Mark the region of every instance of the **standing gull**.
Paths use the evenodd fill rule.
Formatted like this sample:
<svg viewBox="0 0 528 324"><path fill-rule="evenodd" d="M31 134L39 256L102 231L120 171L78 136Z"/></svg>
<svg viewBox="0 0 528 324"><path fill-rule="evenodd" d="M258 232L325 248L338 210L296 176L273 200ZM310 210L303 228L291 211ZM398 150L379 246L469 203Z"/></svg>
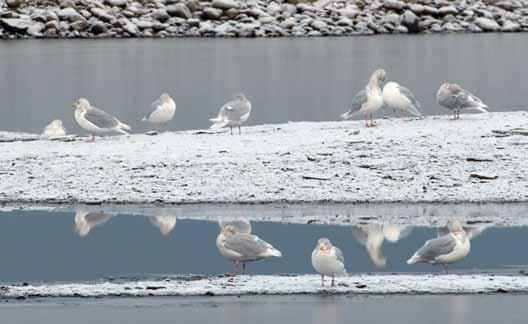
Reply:
<svg viewBox="0 0 528 324"><path fill-rule="evenodd" d="M77 122L82 128L90 132L92 136L92 142L95 141L95 134L99 134L117 132L123 134L129 134L124 130L130 130L131 127L121 122L115 117L97 108L91 106L88 100L84 98L81 98L72 104L75 109L74 117Z"/></svg>
<svg viewBox="0 0 528 324"><path fill-rule="evenodd" d="M238 267L241 262L242 266L242 271L245 272L245 266L246 262L255 261L262 259L273 257L282 257L282 253L271 245L254 235L246 233L240 233L234 225L226 225L221 231L216 240L216 244L221 254L222 255L234 263L235 268L235 272L238 272Z"/></svg>
<svg viewBox="0 0 528 324"><path fill-rule="evenodd" d="M446 226L449 230L449 233L440 237L426 241L423 247L420 248L407 262L407 264L413 264L419 262L423 262L433 264L443 264L447 275L448 271L448 264L456 262L466 257L470 251L470 241L466 233L458 221L449 221Z"/></svg>
<svg viewBox="0 0 528 324"><path fill-rule="evenodd" d="M231 130L231 134L233 134L232 128L237 126L239 130L239 134L241 134L241 130L240 126L249 118L251 110L251 104L244 94L239 94L235 96L234 100L228 102L221 107L218 116L209 120L214 124L209 128L218 128L229 127Z"/></svg>
<svg viewBox="0 0 528 324"><path fill-rule="evenodd" d="M349 111L341 115L342 118L349 119L359 113L363 114L365 118L366 126L369 127L375 126L372 115L373 113L381 108L383 104L383 98L380 83L385 80L386 72L382 69L377 69L371 76L366 88L357 93L352 100L352 106ZM368 122L368 116L370 113L370 125Z"/></svg>
<svg viewBox="0 0 528 324"><path fill-rule="evenodd" d="M410 90L402 86L395 82L388 82L383 89L383 100L385 104L392 109L396 115L396 110L401 110L409 113L417 117L422 116L421 111L420 113L421 106L419 102L415 97Z"/></svg>
<svg viewBox="0 0 528 324"><path fill-rule="evenodd" d="M163 93L158 99L151 104L152 111L141 120L146 121L155 124L159 128L163 124L168 123L173 117L175 113L176 109L176 105L174 101L167 93Z"/></svg>
<svg viewBox="0 0 528 324"><path fill-rule="evenodd" d="M454 119L459 119L460 110L476 110L485 113L487 112L488 106L482 102L482 100L464 89L458 84L443 83L439 89L437 93L437 102L442 106L448 109L453 110L454 115Z"/></svg>
<svg viewBox="0 0 528 324"><path fill-rule="evenodd" d="M316 246L312 253L311 259L314 269L321 274L322 285L324 288L324 276L327 275L332 277L331 286L334 287L334 276L346 276L347 274L344 263L344 257L340 249L332 244L328 238L320 238L317 242Z"/></svg>

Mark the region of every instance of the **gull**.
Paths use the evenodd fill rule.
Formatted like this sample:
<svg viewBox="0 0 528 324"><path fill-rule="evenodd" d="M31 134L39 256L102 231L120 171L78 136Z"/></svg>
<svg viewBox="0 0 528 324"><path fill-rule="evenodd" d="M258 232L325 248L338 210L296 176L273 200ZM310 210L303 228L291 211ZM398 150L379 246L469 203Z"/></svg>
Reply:
<svg viewBox="0 0 528 324"><path fill-rule="evenodd" d="M74 117L77 122L82 128L90 132L92 136L92 142L95 141L95 134L117 132L123 134L129 134L124 130L130 130L131 127L121 122L115 117L97 108L91 106L88 100L84 98L81 98L72 104L75 109Z"/></svg>
<svg viewBox="0 0 528 324"><path fill-rule="evenodd" d="M216 243L221 255L233 262L235 267L235 272L237 272L239 264L241 263L243 272L244 274L246 262L255 261L272 257L282 257L282 253L271 245L258 237L254 235L246 233L240 233L234 225L226 225L221 231L217 238Z"/></svg>
<svg viewBox="0 0 528 324"><path fill-rule="evenodd" d="M234 100L228 102L221 107L217 116L209 120L214 124L209 128L213 129L218 128L229 127L231 130L231 136L233 133L232 128L237 126L239 130L239 134L241 134L241 130L240 126L249 118L251 110L251 104L244 94L239 94L235 96Z"/></svg>
<svg viewBox="0 0 528 324"><path fill-rule="evenodd" d="M420 248L407 262L407 264L413 264L419 262L423 262L433 264L443 264L447 275L448 271L448 264L456 262L466 257L470 251L470 241L466 233L461 225L458 221L449 221L446 226L449 230L449 233L440 237L426 241L423 247Z"/></svg>
<svg viewBox="0 0 528 324"><path fill-rule="evenodd" d="M349 119L359 113L363 114L365 118L366 126L371 127L375 125L372 119L372 113L380 109L383 104L383 98L380 83L385 80L386 72L382 69L378 69L372 74L368 83L365 88L356 94L352 100L352 108L348 111L340 116L344 119ZM370 126L368 122L368 116L370 113Z"/></svg>
<svg viewBox="0 0 528 324"><path fill-rule="evenodd" d="M177 222L177 218L175 216L165 215L160 215L156 216L150 216L148 217L149 221L159 229L162 234L163 235L167 235L171 233L175 227Z"/></svg>
<svg viewBox="0 0 528 324"><path fill-rule="evenodd" d="M421 106L419 102L411 92L410 90L402 86L395 82L390 81L386 84L383 89L383 100L385 104L392 109L396 115L396 110L401 110L409 113L413 115L418 117L422 116L421 111L420 113Z"/></svg>
<svg viewBox="0 0 528 324"><path fill-rule="evenodd" d="M245 233L250 234L252 231L252 229L250 221L241 219L237 219L235 220L219 220L219 225L221 230L222 229L227 226L230 225L235 227L238 233Z"/></svg>
<svg viewBox="0 0 528 324"><path fill-rule="evenodd" d="M50 139L58 138L63 137L66 135L66 130L63 126L63 124L61 120L57 119L55 119L48 125L43 129L42 135L47 138Z"/></svg>
<svg viewBox="0 0 528 324"><path fill-rule="evenodd" d="M332 244L328 238L320 238L317 242L316 246L312 253L311 257L312 265L317 272L321 274L322 286L324 288L324 276L327 275L332 277L331 286L334 287L334 280L335 276L346 276L347 274L344 263L344 257L340 249Z"/></svg>
<svg viewBox="0 0 528 324"><path fill-rule="evenodd" d="M141 120L146 121L154 124L158 126L166 123L170 121L173 117L175 113L176 109L176 105L174 101L167 93L163 93L158 99L151 104L152 111Z"/></svg>
<svg viewBox="0 0 528 324"><path fill-rule="evenodd" d="M79 236L83 237L87 235L91 230L93 228L99 225L103 224L115 215L101 212L90 212L80 209L76 211L75 218L75 230Z"/></svg>
<svg viewBox="0 0 528 324"><path fill-rule="evenodd" d="M364 224L360 225L352 226L352 233L354 237L361 245L365 246L366 250L375 266L382 268L386 267L386 258L383 253L382 249L382 245L385 240L392 243L395 243L409 235L411 231L411 228L387 224Z"/></svg>
<svg viewBox="0 0 528 324"><path fill-rule="evenodd" d="M464 89L460 85L452 83L443 83L439 89L437 93L437 102L442 106L448 109L453 110L455 120L460 118L460 110L476 110L485 113L487 113L488 106L482 102L482 100L477 97Z"/></svg>

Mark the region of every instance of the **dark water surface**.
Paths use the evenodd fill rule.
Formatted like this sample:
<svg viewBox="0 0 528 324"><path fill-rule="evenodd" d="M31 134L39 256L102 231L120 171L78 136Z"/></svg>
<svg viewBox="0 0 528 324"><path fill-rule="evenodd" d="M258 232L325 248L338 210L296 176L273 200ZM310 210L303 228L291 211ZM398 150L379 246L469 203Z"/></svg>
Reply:
<svg viewBox="0 0 528 324"><path fill-rule="evenodd" d="M200 274L211 275L232 272L232 265L220 255L215 242L220 229L217 222L203 220L179 219L174 216L147 217L122 214L110 214L95 219L85 218L83 213L14 211L0 213L0 282L81 281L102 279L112 277L150 277L168 274ZM310 259L311 253L318 238L327 237L343 250L348 271L352 273L379 272L438 272L442 268L424 264L408 266L405 262L425 241L437 236L437 228L432 228L370 223L366 221L361 224L349 225L293 224L274 222L251 222L253 233L269 242L282 251L284 257L255 262L248 265L248 274L314 273ZM494 227L489 224L481 224L468 227L473 236L469 256L450 268L456 272L472 272L515 273L528 268L528 255L525 250L528 237L528 227ZM204 213L212 211L204 207Z"/></svg>
<svg viewBox="0 0 528 324"><path fill-rule="evenodd" d="M0 130L38 132L54 118L62 119L71 133L82 133L73 120L72 102L80 96L86 97L95 105L114 114L133 127L135 132L147 130L139 121L148 110L150 103L165 90L173 95L177 103L176 116L169 128L175 130L205 128L209 126L208 118L212 117L221 105L238 92L244 91L254 104L249 124L277 123L304 120L318 121L338 119L339 114L346 111L354 94L362 88L373 70L382 66L388 73L388 80L395 80L410 88L422 103L425 114L439 114L448 113L435 103L435 94L440 84L445 81L458 82L478 95L496 111L527 109L525 98L526 54L528 50L528 34L461 34L453 35L391 36L294 39L214 39L48 40L0 41Z"/></svg>
<svg viewBox="0 0 528 324"><path fill-rule="evenodd" d="M236 324L302 323L311 324L329 323L410 324L474 324L525 323L528 316L528 310L525 306L528 301L528 296L502 295L482 295L460 296L448 295L444 296L381 296L367 297L329 296L257 296L205 298L201 297L171 298L143 298L137 299L123 298L72 300L48 300L40 302L18 302L0 303L0 323L19 324L37 323L42 324L127 323L131 324L150 323L154 324L169 323L210 323L214 322Z"/></svg>

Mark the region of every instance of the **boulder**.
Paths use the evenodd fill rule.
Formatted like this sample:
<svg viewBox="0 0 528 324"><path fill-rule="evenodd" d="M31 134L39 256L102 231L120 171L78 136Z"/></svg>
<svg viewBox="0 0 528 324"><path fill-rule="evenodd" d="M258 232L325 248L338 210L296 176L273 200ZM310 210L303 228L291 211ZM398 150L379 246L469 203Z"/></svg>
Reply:
<svg viewBox="0 0 528 324"><path fill-rule="evenodd" d="M2 18L1 20L0 18L0 23L4 28L5 30L17 33L25 33L29 27L30 27L34 24L32 21L24 19L12 18Z"/></svg>
<svg viewBox="0 0 528 324"><path fill-rule="evenodd" d="M170 16L183 18L188 19L192 18L192 13L188 7L184 4L183 3L179 3L173 5L167 6L166 11Z"/></svg>
<svg viewBox="0 0 528 324"><path fill-rule="evenodd" d="M234 9L238 9L240 6L238 2L234 0L213 0L211 4L212 7L215 8L225 10Z"/></svg>
<svg viewBox="0 0 528 324"><path fill-rule="evenodd" d="M204 16L208 19L215 20L217 20L221 18L223 11L220 9L210 7L206 7L203 11Z"/></svg>
<svg viewBox="0 0 528 324"><path fill-rule="evenodd" d="M85 20L79 20L70 24L71 29L81 32L87 30L89 26L89 23Z"/></svg>
<svg viewBox="0 0 528 324"><path fill-rule="evenodd" d="M419 19L413 11L407 10L401 15L400 20L400 22L402 26L406 27L408 32L411 33L416 33L420 32Z"/></svg>
<svg viewBox="0 0 528 324"><path fill-rule="evenodd" d="M484 31L497 31L501 29L500 25L495 21L491 19L482 17L480 17L474 20L475 24Z"/></svg>

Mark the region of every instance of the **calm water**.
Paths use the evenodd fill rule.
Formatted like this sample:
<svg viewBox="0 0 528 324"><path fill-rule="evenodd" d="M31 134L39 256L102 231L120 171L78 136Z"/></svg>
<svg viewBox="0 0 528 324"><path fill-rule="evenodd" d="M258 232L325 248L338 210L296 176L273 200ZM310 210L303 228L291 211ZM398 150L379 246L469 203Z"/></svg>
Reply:
<svg viewBox="0 0 528 324"><path fill-rule="evenodd" d="M30 281L82 281L113 277L160 276L167 274L201 274L210 275L232 272L232 265L220 255L215 244L219 229L218 222L189 219L179 219L175 216L152 217L121 214L110 214L96 219L87 217L83 213L15 211L0 213L0 260L4 260L0 269L0 283ZM327 237L343 250L348 270L352 273L377 272L439 272L442 268L423 264L409 266L404 262L428 239L437 236L437 228L384 225L365 222L361 224L345 226L312 224L292 224L272 222L251 222L253 233L268 241L283 252L284 257L254 262L248 266L248 274L314 273L310 259L311 252L317 239L321 237ZM451 267L456 272L487 271L497 273L517 273L528 268L528 256L525 249L528 236L528 227L492 227L489 223L467 227L473 236L471 252L467 258ZM204 208L204 212L212 211Z"/></svg>
<svg viewBox="0 0 528 324"><path fill-rule="evenodd" d="M354 297L346 296L269 296L219 297L212 298L194 297L149 298L133 299L128 298L57 300L0 303L0 323L19 324L37 323L42 324L127 323L131 324L150 323L160 324L173 323L209 323L213 322L237 324L302 323L352 323L387 324L403 323L410 324L474 324L525 323L528 312L526 305L528 297L511 295L488 295L456 296L396 296Z"/></svg>
<svg viewBox="0 0 528 324"><path fill-rule="evenodd" d="M0 41L0 130L38 132L54 118L61 118L71 133L82 132L74 122L71 103L80 96L88 97L93 104L114 114L138 131L147 130L139 121L147 111L150 104L163 90L175 96L178 111L169 128L177 130L209 127L208 119L214 115L219 107L236 93L242 91L252 100L254 109L249 124L275 123L304 120L336 120L347 108L354 94L364 86L370 74L375 68L382 67L388 71L388 80L396 80L409 87L422 102L424 112L428 114L447 113L433 100L439 85L445 81L456 81L477 94L495 110L528 109L525 100L526 53L528 49L528 34L498 34L468 35L391 36L305 39L208 39L60 41L56 40Z"/></svg>

